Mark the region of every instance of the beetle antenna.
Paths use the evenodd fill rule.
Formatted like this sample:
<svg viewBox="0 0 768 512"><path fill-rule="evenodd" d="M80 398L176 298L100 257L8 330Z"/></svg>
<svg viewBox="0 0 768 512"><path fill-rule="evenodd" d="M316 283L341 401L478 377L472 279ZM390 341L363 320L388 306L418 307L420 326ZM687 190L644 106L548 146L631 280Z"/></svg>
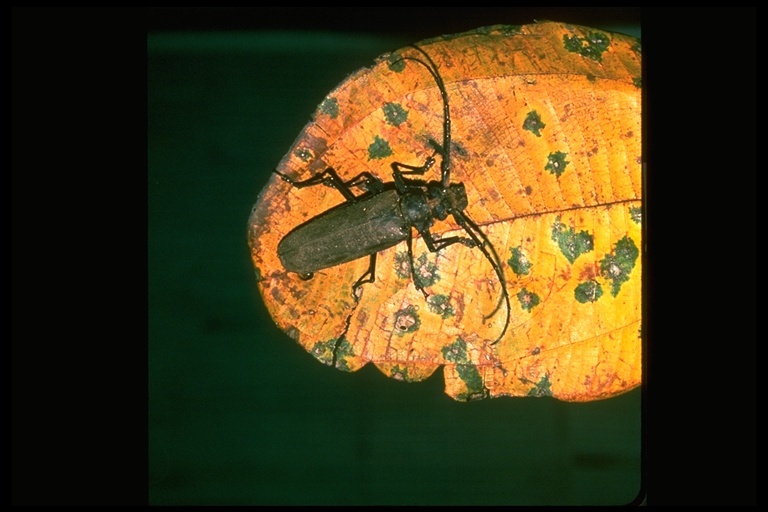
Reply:
<svg viewBox="0 0 768 512"><path fill-rule="evenodd" d="M415 45L410 45L423 55L427 62L415 57L403 56L402 60L411 60L422 65L429 71L436 83L441 94L443 102L443 137L441 155L441 181L443 188L448 188L450 181L450 158L451 136L451 121L448 95L442 78L438 71L437 66L425 50Z"/></svg>
<svg viewBox="0 0 768 512"><path fill-rule="evenodd" d="M483 318L489 319L498 311L501 306L502 298L506 304L506 317L504 327L501 333L492 344L498 343L506 333L510 320L511 305L505 279L503 274L501 261L493 245L487 237L471 219L466 213L456 210L450 211L456 221L470 236L475 242L486 258L492 266L499 280L501 286L502 294L496 306L492 312Z"/></svg>
<svg viewBox="0 0 768 512"><path fill-rule="evenodd" d="M455 210L451 212L457 222L470 236L492 266L500 282L502 293L493 311L484 318L488 319L495 315L500 308L503 300L506 305L506 316L504 328L493 344L498 343L505 334L509 325L511 308L510 301L500 259L493 245L475 223L463 212ZM441 167L441 182L444 189L448 188L450 183L451 121L448 95L442 78L435 63L426 51L416 45L410 45L423 55L427 62L425 62L419 58L403 56L403 60L411 60L419 63L429 71L439 88L443 101L443 133Z"/></svg>

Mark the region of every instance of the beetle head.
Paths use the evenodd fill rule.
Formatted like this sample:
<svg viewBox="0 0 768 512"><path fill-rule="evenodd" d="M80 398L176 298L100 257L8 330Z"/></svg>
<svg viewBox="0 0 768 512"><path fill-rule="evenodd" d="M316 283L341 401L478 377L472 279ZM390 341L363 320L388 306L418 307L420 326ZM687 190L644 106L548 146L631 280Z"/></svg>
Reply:
<svg viewBox="0 0 768 512"><path fill-rule="evenodd" d="M462 211L468 206L468 201L465 188L463 184L459 183L450 184L446 189L438 182L430 182L427 186L426 190L429 208L433 217L440 220L445 220L449 214L458 211Z"/></svg>
<svg viewBox="0 0 768 512"><path fill-rule="evenodd" d="M441 220L445 220L448 215L456 211L462 211L468 206L468 201L465 188L463 184L459 183L450 184L448 188L444 188L440 182L429 182L425 189L428 207L433 218Z"/></svg>
<svg viewBox="0 0 768 512"><path fill-rule="evenodd" d="M462 183L455 183L449 185L448 189L444 189L443 198L445 205L450 212L457 211L463 211L468 205L468 200L465 187Z"/></svg>

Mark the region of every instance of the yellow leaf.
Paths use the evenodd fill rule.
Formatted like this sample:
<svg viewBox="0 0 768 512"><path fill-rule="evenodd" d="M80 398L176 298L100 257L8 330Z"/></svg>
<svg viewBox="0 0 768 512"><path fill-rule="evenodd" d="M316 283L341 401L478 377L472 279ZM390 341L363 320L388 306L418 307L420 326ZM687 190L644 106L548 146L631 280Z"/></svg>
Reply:
<svg viewBox="0 0 768 512"><path fill-rule="evenodd" d="M505 283L500 281L491 262L478 248L456 243L432 253L414 230L413 268L429 297L425 297L412 283L406 242L378 251L374 282L363 283L357 296L351 286L368 270L368 257L317 270L308 281L284 269L276 246L293 228L346 201L337 190L321 185L296 188L275 174L261 194L249 220L248 239L262 297L277 325L320 361L351 372L372 361L386 376L409 382L422 380L444 365L447 394L459 400L501 396L551 396L578 402L611 397L638 386L641 378L641 219L642 203L640 51L636 38L561 23L544 23L519 27L496 26L416 43L434 62L448 98L451 119L450 182L463 184L469 201L466 210L498 254ZM294 181L306 180L332 167L345 182L367 171L387 183L392 182L392 162L420 166L436 153L443 138L444 102L436 78L412 58L425 58L411 46L377 58L375 65L352 74L327 96L276 169ZM451 217L432 226L434 239L467 235ZM422 179L440 180L438 163ZM503 283L510 298L509 321L503 296Z"/></svg>

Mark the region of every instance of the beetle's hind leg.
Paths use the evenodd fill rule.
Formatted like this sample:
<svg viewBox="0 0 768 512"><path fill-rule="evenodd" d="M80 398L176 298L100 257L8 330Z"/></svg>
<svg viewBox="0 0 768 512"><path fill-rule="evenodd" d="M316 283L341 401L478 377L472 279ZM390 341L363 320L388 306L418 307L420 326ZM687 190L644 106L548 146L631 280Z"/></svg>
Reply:
<svg viewBox="0 0 768 512"><path fill-rule="evenodd" d="M293 179L280 171L274 170L276 174L296 188L304 188L314 186L321 184L337 189L344 197L347 201L354 202L358 199L350 188L355 187L359 187L363 188L367 191L375 193L380 192L383 188L383 182L378 178L366 171L345 182L336 172L331 166L324 171L305 180L299 181Z"/></svg>

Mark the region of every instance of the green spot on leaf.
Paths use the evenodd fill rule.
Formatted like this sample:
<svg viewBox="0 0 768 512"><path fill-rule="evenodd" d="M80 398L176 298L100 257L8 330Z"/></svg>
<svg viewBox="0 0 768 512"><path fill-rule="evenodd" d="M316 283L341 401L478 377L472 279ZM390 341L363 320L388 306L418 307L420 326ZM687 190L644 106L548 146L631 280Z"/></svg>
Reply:
<svg viewBox="0 0 768 512"><path fill-rule="evenodd" d="M393 53L388 57L387 65L390 70L398 73L404 70L406 65L406 62L399 53Z"/></svg>
<svg viewBox="0 0 768 512"><path fill-rule="evenodd" d="M578 53L584 57L596 61L600 62L602 58L602 54L607 50L610 44L610 39L606 34L597 31L588 33L584 39L577 36L573 36L563 35L564 48L568 51Z"/></svg>
<svg viewBox="0 0 768 512"><path fill-rule="evenodd" d="M309 149L305 148L298 148L294 153L295 157L296 156L304 162L308 162L312 157L312 153Z"/></svg>
<svg viewBox="0 0 768 512"><path fill-rule="evenodd" d="M409 382L408 371L407 373L407 368L401 368L398 364L391 369L390 373L390 377L396 380L405 382Z"/></svg>
<svg viewBox="0 0 768 512"><path fill-rule="evenodd" d="M406 279L411 276L410 269L410 259L408 253L403 251L396 253L394 260L394 269L397 276L402 279Z"/></svg>
<svg viewBox="0 0 768 512"><path fill-rule="evenodd" d="M454 343L444 346L441 350L444 359L452 363L465 363L469 362L466 346L466 343L460 336Z"/></svg>
<svg viewBox="0 0 768 512"><path fill-rule="evenodd" d="M310 353L323 363L330 365L332 361L333 353L333 349L335 345L335 340L327 340L329 341L315 343Z"/></svg>
<svg viewBox="0 0 768 512"><path fill-rule="evenodd" d="M477 29L473 31L479 34L488 35L493 35L498 34L502 36L513 36L519 34L521 31L521 25L492 25L490 26L482 27ZM463 33L458 35L464 35Z"/></svg>
<svg viewBox="0 0 768 512"><path fill-rule="evenodd" d="M527 395L531 397L535 397L552 396L551 385L547 375L544 375L538 383L529 391Z"/></svg>
<svg viewBox="0 0 768 512"><path fill-rule="evenodd" d="M427 259L427 254L423 252L415 262L415 275L417 284L424 288L432 285L440 279L437 266L432 262ZM411 266L410 257L407 252L400 252L395 255L394 264L394 269L397 276L402 279L406 279L411 277Z"/></svg>
<svg viewBox="0 0 768 512"><path fill-rule="evenodd" d="M400 104L388 102L382 107L387 123L394 126L398 126L404 122L405 122L408 116L408 113Z"/></svg>
<svg viewBox="0 0 768 512"><path fill-rule="evenodd" d="M629 280L630 274L635 265L639 251L633 240L626 235L615 244L612 253L605 256L600 262L600 271L602 276L612 282L611 294L615 297L619 292L622 284Z"/></svg>
<svg viewBox="0 0 768 512"><path fill-rule="evenodd" d="M546 125L543 123L538 113L535 110L528 113L525 120L523 124L523 129L530 131L535 135L539 137L541 136L541 130L545 128Z"/></svg>
<svg viewBox="0 0 768 512"><path fill-rule="evenodd" d="M633 84L638 88L642 88L642 77L637 77L633 78Z"/></svg>
<svg viewBox="0 0 768 512"><path fill-rule="evenodd" d="M601 53L608 49L610 45L610 39L607 34L595 31L596 32L590 32L586 38L588 45Z"/></svg>
<svg viewBox="0 0 768 512"><path fill-rule="evenodd" d="M566 167L570 162L566 160L567 154L561 151L557 151L549 154L547 162L544 169L550 171L550 173L555 174L558 178L564 171Z"/></svg>
<svg viewBox="0 0 768 512"><path fill-rule="evenodd" d="M485 398L487 395L487 390L483 384L482 378L476 366L468 364L460 364L455 367L457 372L467 387L467 391L464 393L459 393L456 398L460 401L470 401Z"/></svg>
<svg viewBox="0 0 768 512"><path fill-rule="evenodd" d="M483 384L482 378L476 366L469 363L466 343L460 336L455 342L442 348L441 351L444 358L448 361L456 364L455 368L460 378L466 385L467 391L458 395L456 400L467 401L483 398L487 396L487 390Z"/></svg>
<svg viewBox="0 0 768 512"><path fill-rule="evenodd" d="M394 324L394 332L399 335L402 335L416 331L420 326L420 320L415 306L410 305L405 308L400 310L395 313Z"/></svg>
<svg viewBox="0 0 768 512"><path fill-rule="evenodd" d="M577 257L593 249L593 236L587 232L583 231L576 233L574 228L565 226L560 220L559 215L552 228L552 238L558 245L562 253L570 263L574 263Z"/></svg>
<svg viewBox="0 0 768 512"><path fill-rule="evenodd" d="M393 152L387 141L376 135L374 141L368 148L369 159L373 160L385 158L391 156Z"/></svg>
<svg viewBox="0 0 768 512"><path fill-rule="evenodd" d="M536 293L530 292L524 287L516 294L516 296L521 306L521 308L529 312L536 306L540 303L540 298Z"/></svg>
<svg viewBox="0 0 768 512"><path fill-rule="evenodd" d="M415 277L418 284L422 287L427 287L433 285L436 281L440 280L437 267L433 262L428 261L426 253L422 253L416 261L415 264Z"/></svg>
<svg viewBox="0 0 768 512"><path fill-rule="evenodd" d="M327 97L321 104L319 108L320 112L324 113L334 119L338 116L339 112L339 108L337 99L332 97Z"/></svg>
<svg viewBox="0 0 768 512"><path fill-rule="evenodd" d="M314 345L311 352L318 360L324 364L329 365L333 365L333 359L334 349L336 352L336 368L345 371L350 371L349 366L344 358L354 355L352 347L344 337L335 340L333 339L323 342L319 342Z"/></svg>
<svg viewBox="0 0 768 512"><path fill-rule="evenodd" d="M575 289L574 294L576 300L581 303L594 302L598 300L603 294L602 286L595 280L590 280L579 284Z"/></svg>
<svg viewBox="0 0 768 512"><path fill-rule="evenodd" d="M510 248L511 256L507 262L517 276L530 274L531 264L522 250L521 246Z"/></svg>
<svg viewBox="0 0 768 512"><path fill-rule="evenodd" d="M355 355L354 354L352 347L345 338L340 338L336 345L336 368L340 370L347 371L351 371L345 358Z"/></svg>
<svg viewBox="0 0 768 512"><path fill-rule="evenodd" d="M450 298L448 295L440 294L432 295L427 299L427 304L430 311L439 315L444 319L455 315L455 311L450 304Z"/></svg>
<svg viewBox="0 0 768 512"><path fill-rule="evenodd" d="M630 207L629 209L629 213L631 218L635 223L640 224L642 219L642 208L640 207Z"/></svg>
<svg viewBox="0 0 768 512"><path fill-rule="evenodd" d="M513 36L521 33L522 27L521 25L504 25L499 27L500 31L503 36Z"/></svg>
<svg viewBox="0 0 768 512"><path fill-rule="evenodd" d="M564 45L565 49L570 52L579 52L582 46L581 39L577 36L572 36L564 35L563 37Z"/></svg>

